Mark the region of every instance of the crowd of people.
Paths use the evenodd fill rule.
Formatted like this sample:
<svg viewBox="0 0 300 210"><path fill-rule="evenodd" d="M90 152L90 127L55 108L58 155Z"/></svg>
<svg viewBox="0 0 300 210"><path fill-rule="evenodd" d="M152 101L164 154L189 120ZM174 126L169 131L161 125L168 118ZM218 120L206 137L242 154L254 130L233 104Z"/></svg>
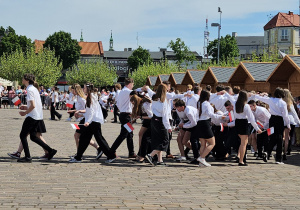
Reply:
<svg viewBox="0 0 300 210"><path fill-rule="evenodd" d="M222 161L236 154L234 160L241 166L247 166L247 151L249 147L257 159L267 162L272 158L272 151L277 150L274 158L276 164L284 164L291 152L291 144L299 144L298 139L300 139L299 100L295 100L288 89L282 89L278 87L272 95L266 93L248 92L239 88L220 85L216 86L216 93L212 93L209 84L204 90L197 84L187 86L187 91L181 94L176 94L168 81L164 81L155 91L146 86L133 90L134 82L132 78L126 78L123 89L119 83L115 85L116 91L108 92L104 90L100 92L90 83L85 84L83 88L78 84L71 85L68 93L63 94L65 99L65 105L68 109L69 121L74 117L79 123L80 128L75 131L74 137L77 149L76 154L71 156L69 162L74 163L82 162L82 157L88 145L93 146L97 151L96 160L104 154L107 158L106 163L111 163L115 161L120 144L126 139L128 151L128 157L140 163L145 163L157 166L166 166L164 158L174 158L170 151L170 142L173 132L178 132L177 139L180 156L175 160L206 167L212 166L206 159L211 155L217 160ZM41 158L49 160L56 154L56 150L49 147L42 136L46 129L43 119L43 105L39 88L35 82L34 76L26 73L23 78L23 83L26 87L27 95L27 105L20 105L20 116L26 116L20 136L21 142L17 151L8 155L14 158L18 158L18 162L32 162L26 138L27 135L44 149L45 153ZM110 147L102 134L101 126L110 110L114 112L113 123L118 122L117 117L118 115L121 126L120 134ZM62 117L56 110L56 104L60 101L57 88L53 88L51 96L51 120ZM142 125L138 134L139 138L139 146L137 155L134 150L132 124L138 119L142 119ZM20 159L23 148L26 156ZM192 151L193 158L190 157ZM92 139L93 135L96 141Z"/></svg>

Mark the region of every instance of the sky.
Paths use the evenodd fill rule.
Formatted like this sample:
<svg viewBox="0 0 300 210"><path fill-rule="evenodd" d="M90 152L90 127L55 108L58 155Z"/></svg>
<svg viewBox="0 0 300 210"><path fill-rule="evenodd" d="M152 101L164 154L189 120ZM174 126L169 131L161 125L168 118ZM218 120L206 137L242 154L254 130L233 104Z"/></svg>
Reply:
<svg viewBox="0 0 300 210"><path fill-rule="evenodd" d="M210 27L211 23L220 23L220 13L218 13L218 7L222 9L221 20L221 37L236 31L238 36L263 36L264 32L263 27L269 20L279 12L283 12L287 13L291 11L299 15L299 4L300 0L253 0L249 1L243 0L164 0L48 0L0 0L0 26L6 28L9 26L13 27L18 35L25 35L33 41L36 39L40 40L44 40L50 35L58 31L63 31L71 33L73 39L79 40L81 35L82 30L84 41L93 42L102 41L105 52L109 49L109 42L111 31L112 30L114 42L114 50L121 51L125 48L131 48L135 49L140 46L151 51L159 51L159 48L166 48L169 42L177 38L181 38L192 51L196 51L203 56L204 34L206 19L207 17L211 41L218 37L218 32L217 27Z"/></svg>

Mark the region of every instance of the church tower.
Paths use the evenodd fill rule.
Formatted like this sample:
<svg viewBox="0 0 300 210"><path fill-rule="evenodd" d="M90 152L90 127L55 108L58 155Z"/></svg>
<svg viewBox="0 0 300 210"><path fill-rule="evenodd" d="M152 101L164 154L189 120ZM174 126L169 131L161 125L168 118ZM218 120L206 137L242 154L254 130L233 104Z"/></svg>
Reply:
<svg viewBox="0 0 300 210"><path fill-rule="evenodd" d="M113 46L113 41L112 34L112 30L111 32L111 36L109 45L110 47L109 46L109 51L114 51Z"/></svg>
<svg viewBox="0 0 300 210"><path fill-rule="evenodd" d="M82 29L81 31L81 35L80 42L81 42L85 41L83 39Z"/></svg>

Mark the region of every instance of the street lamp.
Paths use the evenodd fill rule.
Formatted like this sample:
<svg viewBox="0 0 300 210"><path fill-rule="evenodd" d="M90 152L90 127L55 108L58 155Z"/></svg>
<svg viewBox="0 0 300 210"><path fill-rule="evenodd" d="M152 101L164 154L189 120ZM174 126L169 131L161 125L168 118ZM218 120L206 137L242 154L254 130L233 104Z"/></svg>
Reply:
<svg viewBox="0 0 300 210"><path fill-rule="evenodd" d="M218 47L217 62L219 66L219 62L220 48L220 27L221 27L219 23L212 23L211 26L214 27L218 27Z"/></svg>

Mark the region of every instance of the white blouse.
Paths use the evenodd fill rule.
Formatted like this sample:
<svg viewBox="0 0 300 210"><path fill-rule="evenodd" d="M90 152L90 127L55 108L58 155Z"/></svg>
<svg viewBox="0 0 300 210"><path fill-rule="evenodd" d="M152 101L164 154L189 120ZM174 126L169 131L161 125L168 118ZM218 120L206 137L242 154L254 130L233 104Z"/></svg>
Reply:
<svg viewBox="0 0 300 210"><path fill-rule="evenodd" d="M202 104L202 112L200 117L199 120L207 120L211 118L218 119L222 119L222 116L218 115L214 113L214 110L210 103L208 101L204 101Z"/></svg>
<svg viewBox="0 0 300 210"><path fill-rule="evenodd" d="M92 99L90 107L86 107L85 119L85 123L87 122L91 123L94 122L98 122L102 124L104 123L104 120L102 110L99 103L98 102L97 98L95 96L91 95Z"/></svg>
<svg viewBox="0 0 300 210"><path fill-rule="evenodd" d="M153 117L152 107L152 103L146 102L144 102L142 106L142 112L147 114L148 117L151 118Z"/></svg>
<svg viewBox="0 0 300 210"><path fill-rule="evenodd" d="M165 128L167 129L171 129L170 123L169 121L168 104L167 100L166 100L163 102L162 103L159 99L158 101L153 101L152 104L152 110L153 114L157 116L158 117L162 117L162 121Z"/></svg>

